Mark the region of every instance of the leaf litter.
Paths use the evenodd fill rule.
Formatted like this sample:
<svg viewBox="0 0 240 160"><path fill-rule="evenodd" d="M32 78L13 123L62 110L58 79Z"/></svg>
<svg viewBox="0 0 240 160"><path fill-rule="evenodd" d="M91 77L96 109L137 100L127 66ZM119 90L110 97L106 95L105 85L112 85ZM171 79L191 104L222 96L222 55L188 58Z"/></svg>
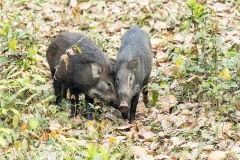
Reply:
<svg viewBox="0 0 240 160"><path fill-rule="evenodd" d="M152 159L160 160L169 159L202 159L215 160L223 158L228 154L232 158L230 153L234 153L236 157L240 157L240 130L232 130L235 124L231 122L217 122L215 113L207 112L211 105L211 102L197 103L185 103L179 102L172 92L167 94L159 92L160 95L155 106L148 109L141 100L138 105L136 119L131 125L121 120L121 116L117 115L117 111L111 108L106 113L102 113L102 122L106 123L103 126L100 121L86 121L81 115L70 120L68 128L64 130L65 125L53 119L49 123L49 127L50 133L46 131L39 135L41 141L48 141L48 134L54 135L59 134L66 137L72 136L76 136L80 143L75 145L84 145L91 140L110 147L111 145L116 143L119 145L126 143L131 143L129 148L135 160ZM121 37L125 31L141 17L149 18L148 23L143 23L142 28L146 30L151 36L151 43L154 56L154 65L151 78L156 76L159 70L163 72L162 76L172 74L176 71L176 64L170 60L167 44L172 41L175 47L191 46L194 35L189 34L188 37L184 37L178 30L178 26L181 22L177 17L185 14L185 4L183 0L170 1L166 0L155 3L151 0L126 0L125 2L111 1L107 2L103 1L97 2L93 1L81 2L74 0L70 0L69 6L58 0L51 0L53 1L44 2L41 7L36 5L32 2L26 1L27 5L20 16L24 16L28 8L38 13L37 18L44 21L36 34L39 35L38 42L47 45L50 43L49 38L54 36L61 31L80 31L80 30L93 38L98 45L104 42L104 46L101 46L105 53L115 58L121 42ZM224 4L220 2L207 1L207 6L217 12L217 18L220 22L220 28L236 27L236 29L226 34L222 34L224 41L233 40L233 43L240 44L239 37L240 32L239 23L239 10L230 3ZM172 89L180 83L187 83L202 78L193 76L188 79L180 81L174 81L171 86ZM226 68L220 75L226 79L230 78L229 72ZM38 56L39 61L45 69L47 67L45 59ZM62 57L62 59L68 67L68 54ZM169 20L175 24L175 30L169 32L168 30L172 25ZM33 115L23 115L23 122ZM41 45L39 50L43 52L46 50L46 46ZM71 55L75 54L72 47L67 52ZM239 121L240 118L240 109L235 112ZM98 44L98 38L96 33L104 40ZM75 47L80 54L82 49ZM85 127L85 129L80 129L79 125ZM177 67L183 65L178 62ZM73 123L79 127L74 127ZM129 138L133 142L128 142Z"/></svg>

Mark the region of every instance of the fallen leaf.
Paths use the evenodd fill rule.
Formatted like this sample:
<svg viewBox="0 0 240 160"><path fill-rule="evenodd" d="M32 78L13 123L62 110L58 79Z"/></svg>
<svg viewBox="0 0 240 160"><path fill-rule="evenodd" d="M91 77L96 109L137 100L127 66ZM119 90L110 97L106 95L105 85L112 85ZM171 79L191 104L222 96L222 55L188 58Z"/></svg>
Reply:
<svg viewBox="0 0 240 160"><path fill-rule="evenodd" d="M176 146L178 146L182 144L182 143L186 141L177 137L172 137L171 140L172 144Z"/></svg>
<svg viewBox="0 0 240 160"><path fill-rule="evenodd" d="M175 96L171 94L170 94L165 97L160 98L159 102L156 103L159 104L161 107L161 109L167 112L169 112L170 108L177 104L177 100Z"/></svg>
<svg viewBox="0 0 240 160"><path fill-rule="evenodd" d="M77 4L77 0L70 0L69 4L72 8L73 7L77 6L78 2Z"/></svg>
<svg viewBox="0 0 240 160"><path fill-rule="evenodd" d="M216 12L218 12L223 11L227 9L227 5L222 3L216 2L218 3L214 3L212 7L211 5L210 8L211 8Z"/></svg>
<svg viewBox="0 0 240 160"><path fill-rule="evenodd" d="M61 126L57 120L50 120L49 123L49 129L52 130L56 130L60 129Z"/></svg>
<svg viewBox="0 0 240 160"><path fill-rule="evenodd" d="M158 21L154 23L156 24L152 25L154 26L152 27L158 31L162 31L160 30L165 29L167 28L167 23L166 22L162 22Z"/></svg>
<svg viewBox="0 0 240 160"><path fill-rule="evenodd" d="M209 155L208 160L221 160L226 157L225 156L226 153L222 151L215 151L213 152Z"/></svg>
<svg viewBox="0 0 240 160"><path fill-rule="evenodd" d="M144 147L138 146L132 146L131 145L130 150L135 156L138 156L147 155L146 149L142 148Z"/></svg>
<svg viewBox="0 0 240 160"><path fill-rule="evenodd" d="M48 140L48 136L46 131L45 130L42 134L41 138L40 136L40 141L47 141Z"/></svg>
<svg viewBox="0 0 240 160"><path fill-rule="evenodd" d="M64 60L66 66L66 70L67 69L69 62L69 58L67 54L64 54L61 56L61 60Z"/></svg>
<svg viewBox="0 0 240 160"><path fill-rule="evenodd" d="M157 49L158 48L160 44L164 42L165 41L159 38L151 38L151 45L152 49Z"/></svg>
<svg viewBox="0 0 240 160"><path fill-rule="evenodd" d="M142 6L146 6L149 5L150 1L151 0L142 0L138 3Z"/></svg>
<svg viewBox="0 0 240 160"><path fill-rule="evenodd" d="M114 129L121 130L125 130L129 129L134 125L131 124L127 124L129 125L117 127Z"/></svg>
<svg viewBox="0 0 240 160"><path fill-rule="evenodd" d="M219 73L219 76L225 78L226 80L230 80L231 79L230 74L230 72L228 68L226 66L226 69L225 67L223 71Z"/></svg>
<svg viewBox="0 0 240 160"><path fill-rule="evenodd" d="M178 33L174 36L173 40L178 43L183 43L184 42L184 38L182 34Z"/></svg>
<svg viewBox="0 0 240 160"><path fill-rule="evenodd" d="M164 63L168 62L169 58L168 59L169 54L167 53L165 53L161 51L159 51L158 53L157 51L156 57L156 61L154 62L159 63Z"/></svg>
<svg viewBox="0 0 240 160"><path fill-rule="evenodd" d="M107 27L105 28L107 29L105 29L107 33L115 33L121 31L121 27L116 24L112 24L111 26Z"/></svg>
<svg viewBox="0 0 240 160"><path fill-rule="evenodd" d="M108 140L108 142L116 143L114 142L116 142L116 138L112 137L111 136Z"/></svg>
<svg viewBox="0 0 240 160"><path fill-rule="evenodd" d="M62 130L56 130L56 134L57 133L66 137L67 137L71 136L66 132Z"/></svg>
<svg viewBox="0 0 240 160"><path fill-rule="evenodd" d="M70 119L70 121L75 122L77 124L81 124L86 121L82 116L83 119L81 119L80 115L77 115L77 116Z"/></svg>
<svg viewBox="0 0 240 160"><path fill-rule="evenodd" d="M148 140L154 137L156 134L155 134L150 131L145 131L147 132L143 132L139 134L143 136L145 140Z"/></svg>
<svg viewBox="0 0 240 160"><path fill-rule="evenodd" d="M208 150L209 151L214 149L215 148L214 145L207 145L203 147L203 150Z"/></svg>
<svg viewBox="0 0 240 160"><path fill-rule="evenodd" d="M25 132L27 128L27 123L26 123L22 125L21 126L20 130L23 132Z"/></svg>
<svg viewBox="0 0 240 160"><path fill-rule="evenodd" d="M138 114L144 115L148 113L148 107L147 109L144 103L145 102L140 101L141 102L138 102L136 111L137 111Z"/></svg>
<svg viewBox="0 0 240 160"><path fill-rule="evenodd" d="M25 121L24 122L24 123L28 123L28 120L32 118L33 118L35 117L31 114L23 114L21 120Z"/></svg>
<svg viewBox="0 0 240 160"><path fill-rule="evenodd" d="M90 2L83 2L79 4L79 6L81 10L85 10L89 9L92 5L92 3Z"/></svg>

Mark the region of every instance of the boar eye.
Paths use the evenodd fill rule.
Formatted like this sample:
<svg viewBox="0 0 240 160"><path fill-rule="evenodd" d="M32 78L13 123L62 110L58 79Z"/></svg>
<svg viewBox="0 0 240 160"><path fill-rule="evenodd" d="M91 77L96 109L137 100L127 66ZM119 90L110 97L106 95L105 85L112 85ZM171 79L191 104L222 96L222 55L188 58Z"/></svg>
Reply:
<svg viewBox="0 0 240 160"><path fill-rule="evenodd" d="M112 86L110 82L107 82L108 87L109 87L111 90Z"/></svg>
<svg viewBox="0 0 240 160"><path fill-rule="evenodd" d="M130 75L129 80L129 84L132 85L132 75Z"/></svg>
<svg viewBox="0 0 240 160"><path fill-rule="evenodd" d="M130 76L129 81L132 81L132 76Z"/></svg>

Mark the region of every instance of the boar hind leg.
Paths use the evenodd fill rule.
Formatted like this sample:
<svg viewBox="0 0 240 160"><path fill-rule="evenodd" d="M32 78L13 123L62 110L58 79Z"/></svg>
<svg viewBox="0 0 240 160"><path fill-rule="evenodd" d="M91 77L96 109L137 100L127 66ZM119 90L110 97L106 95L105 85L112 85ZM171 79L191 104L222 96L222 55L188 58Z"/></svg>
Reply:
<svg viewBox="0 0 240 160"><path fill-rule="evenodd" d="M56 104L59 105L60 104L62 99L61 98L61 85L60 81L59 81L55 79L54 80L53 84L56 98Z"/></svg>
<svg viewBox="0 0 240 160"><path fill-rule="evenodd" d="M91 105L89 104L93 104L94 101L95 100L89 97L85 94L85 98L86 110L86 114L87 114L86 118L89 120L93 120L93 115L92 117L93 110Z"/></svg>
<svg viewBox="0 0 240 160"><path fill-rule="evenodd" d="M132 98L130 112L130 117L129 122L130 124L134 121L132 120L136 120L135 119L136 110L139 98L140 93L137 94Z"/></svg>
<svg viewBox="0 0 240 160"><path fill-rule="evenodd" d="M68 87L64 84L62 84L61 87L61 99L65 99L66 101L67 91Z"/></svg>
<svg viewBox="0 0 240 160"><path fill-rule="evenodd" d="M69 88L71 97L70 96L71 104L71 113L70 117L76 117L78 114L79 98L79 93L78 91L73 88L75 87L71 87Z"/></svg>
<svg viewBox="0 0 240 160"><path fill-rule="evenodd" d="M72 89L70 87L70 92L71 98L70 96L71 102L71 113L70 117L76 117L78 114L79 98L79 93L74 93Z"/></svg>
<svg viewBox="0 0 240 160"><path fill-rule="evenodd" d="M149 101L148 100L148 93L147 84L145 85L146 87L145 89L145 86L142 92L143 94L143 101L146 107Z"/></svg>

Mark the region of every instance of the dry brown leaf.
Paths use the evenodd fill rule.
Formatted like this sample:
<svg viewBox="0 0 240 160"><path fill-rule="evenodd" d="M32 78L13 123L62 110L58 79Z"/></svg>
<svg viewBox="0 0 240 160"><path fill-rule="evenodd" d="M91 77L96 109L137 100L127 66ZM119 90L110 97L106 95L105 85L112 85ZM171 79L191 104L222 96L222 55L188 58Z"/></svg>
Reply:
<svg viewBox="0 0 240 160"><path fill-rule="evenodd" d="M171 160L178 160L180 156L180 154L176 152L170 152L169 155L171 158Z"/></svg>
<svg viewBox="0 0 240 160"><path fill-rule="evenodd" d="M169 122L173 122L177 121L179 117L174 115L170 115L169 118L168 116L166 120Z"/></svg>
<svg viewBox="0 0 240 160"><path fill-rule="evenodd" d="M161 31L162 29L166 29L168 26L166 22L164 22L156 21L154 25L153 24L153 28L157 30L157 31Z"/></svg>
<svg viewBox="0 0 240 160"><path fill-rule="evenodd" d="M169 64L165 64L167 65L163 66L161 70L162 70L164 76L165 75L166 76L167 75L171 75L175 72L178 71L178 67L176 66L170 66Z"/></svg>
<svg viewBox="0 0 240 160"><path fill-rule="evenodd" d="M77 4L77 0L70 0L69 4L72 8L73 7L77 6L78 2Z"/></svg>
<svg viewBox="0 0 240 160"><path fill-rule="evenodd" d="M41 138L40 136L40 141L47 141L48 139L48 135L46 131L45 130L42 134Z"/></svg>
<svg viewBox="0 0 240 160"><path fill-rule="evenodd" d="M127 141L125 139L128 137L126 136L115 136L117 137L113 137L115 138L117 143L121 143L119 142L123 143Z"/></svg>
<svg viewBox="0 0 240 160"><path fill-rule="evenodd" d="M142 148L144 147L138 146L132 146L131 145L130 150L135 156L138 156L147 155L147 153L146 149Z"/></svg>
<svg viewBox="0 0 240 160"><path fill-rule="evenodd" d="M235 146L231 148L230 151L231 152L235 153L240 154L240 147L236 146Z"/></svg>
<svg viewBox="0 0 240 160"><path fill-rule="evenodd" d="M155 158L153 159L158 160L171 160L173 159L169 156L165 155L158 155L153 157Z"/></svg>
<svg viewBox="0 0 240 160"><path fill-rule="evenodd" d="M49 129L52 130L56 130L60 129L61 126L57 120L50 120L49 123Z"/></svg>
<svg viewBox="0 0 240 160"><path fill-rule="evenodd" d="M219 138L224 138L227 137L223 134L227 134L231 128L234 124L235 123L227 122L224 122L220 123L220 125L218 127L219 130L218 135Z"/></svg>
<svg viewBox="0 0 240 160"><path fill-rule="evenodd" d="M112 26L106 27L105 31L108 33L115 33L121 31L121 27L120 26L116 24L114 24L110 25Z"/></svg>
<svg viewBox="0 0 240 160"><path fill-rule="evenodd" d="M164 42L165 41L159 38L151 38L151 45L152 49L157 49L158 48L160 44Z"/></svg>
<svg viewBox="0 0 240 160"><path fill-rule="evenodd" d="M84 134L86 134L86 130L70 129L67 133L72 136L80 136Z"/></svg>
<svg viewBox="0 0 240 160"><path fill-rule="evenodd" d="M71 47L65 51L67 52L65 53L69 53L71 55L76 55L76 51L75 53L72 47ZM65 58L65 57L64 56L64 58ZM68 57L67 56L67 58L68 58Z"/></svg>
<svg viewBox="0 0 240 160"><path fill-rule="evenodd" d="M200 145L199 144L198 142L188 142L180 146L183 148L192 148L190 149L196 148Z"/></svg>
<svg viewBox="0 0 240 160"><path fill-rule="evenodd" d="M175 96L171 94L170 94L165 97L160 97L160 98L159 102L156 103L160 105L162 110L168 112L169 112L170 108L177 104L177 100Z"/></svg>
<svg viewBox="0 0 240 160"><path fill-rule="evenodd" d="M192 129L198 126L198 123L196 119L195 121L193 121L189 129Z"/></svg>
<svg viewBox="0 0 240 160"><path fill-rule="evenodd" d="M28 120L32 118L33 118L35 117L31 114L23 114L21 120L25 121L24 122L24 123L28 123Z"/></svg>
<svg viewBox="0 0 240 160"><path fill-rule="evenodd" d="M154 137L155 136L157 135L155 134L154 133L150 131L146 131L146 132L139 133L140 135L144 137L145 140L148 140Z"/></svg>
<svg viewBox="0 0 240 160"><path fill-rule="evenodd" d="M111 120L115 123L117 123L118 119L115 115L108 113L104 116L107 118Z"/></svg>
<svg viewBox="0 0 240 160"><path fill-rule="evenodd" d="M210 154L210 151L206 151L204 150L201 155L201 158L204 160L208 158Z"/></svg>
<svg viewBox="0 0 240 160"><path fill-rule="evenodd" d="M178 33L174 36L173 40L179 43L183 43L184 42L184 38L182 34Z"/></svg>
<svg viewBox="0 0 240 160"><path fill-rule="evenodd" d="M49 139L54 138L56 136L57 132L55 130L51 130L50 134L49 135Z"/></svg>
<svg viewBox="0 0 240 160"><path fill-rule="evenodd" d="M170 89L174 89L175 87L179 85L178 80L177 79L173 80L173 81L170 86ZM180 103L180 105L181 105L181 104Z"/></svg>
<svg viewBox="0 0 240 160"><path fill-rule="evenodd" d="M79 4L79 6L81 10L85 10L89 9L92 5L92 3L90 2L83 2Z"/></svg>
<svg viewBox="0 0 240 160"><path fill-rule="evenodd" d="M240 111L238 110L235 111L236 117L239 121L240 119Z"/></svg>
<svg viewBox="0 0 240 160"><path fill-rule="evenodd" d="M134 141L135 140L139 140L139 138L138 134L134 133L133 136Z"/></svg>
<svg viewBox="0 0 240 160"><path fill-rule="evenodd" d="M75 122L77 124L83 124L81 123L86 122L86 119L84 117L80 117L80 115L77 115L77 116L70 119L71 122ZM81 120L81 118L82 118L82 119Z"/></svg>
<svg viewBox="0 0 240 160"><path fill-rule="evenodd" d="M215 148L214 145L207 145L203 147L203 150L205 150L209 151L214 149Z"/></svg>
<svg viewBox="0 0 240 160"><path fill-rule="evenodd" d="M166 120L162 120L161 123L161 127L162 125L163 130L169 130L167 129L171 128L171 123Z"/></svg>
<svg viewBox="0 0 240 160"><path fill-rule="evenodd" d="M191 108L199 106L198 105L198 103L185 103L183 104L179 104L179 108L183 109L182 110Z"/></svg>
<svg viewBox="0 0 240 160"><path fill-rule="evenodd" d="M129 125L117 127L114 129L121 130L126 130L130 129L133 125L131 124L127 124Z"/></svg>
<svg viewBox="0 0 240 160"><path fill-rule="evenodd" d="M225 157L226 153L222 151L215 151L213 152L209 155L208 160L221 160Z"/></svg>
<svg viewBox="0 0 240 160"><path fill-rule="evenodd" d="M156 57L156 61L154 62L159 63L164 63L168 62L169 58L168 59L169 54L167 53L165 53L161 51L159 51L158 53L157 51Z"/></svg>
<svg viewBox="0 0 240 160"><path fill-rule="evenodd" d="M149 5L150 1L151 0L140 0L139 3L141 6L145 6Z"/></svg>
<svg viewBox="0 0 240 160"><path fill-rule="evenodd" d="M136 113L143 115L147 114L149 109L147 108L146 107L144 103L145 102L139 101L141 102L138 102L136 111L138 112Z"/></svg>
<svg viewBox="0 0 240 160"><path fill-rule="evenodd" d="M207 119L206 117L200 117L198 120L198 126L200 127L205 126L205 121L206 123Z"/></svg>
<svg viewBox="0 0 240 160"><path fill-rule="evenodd" d="M66 137L67 137L71 136L66 132L62 130L56 130L57 133L62 135Z"/></svg>
<svg viewBox="0 0 240 160"><path fill-rule="evenodd" d="M212 7L211 5L210 8L212 8L215 12L219 12L227 10L227 4L225 4L217 2L218 3L214 3Z"/></svg>
<svg viewBox="0 0 240 160"><path fill-rule="evenodd" d="M178 146L185 142L185 140L183 139L181 139L177 137L172 137L171 140L172 144L176 146Z"/></svg>
<svg viewBox="0 0 240 160"><path fill-rule="evenodd" d="M89 121L85 123L87 128L87 132L90 137L94 136L96 134L97 130L96 126L95 126L97 122L96 121L96 120L91 121L90 119Z"/></svg>
<svg viewBox="0 0 240 160"><path fill-rule="evenodd" d="M67 54L63 54L61 57L61 60L64 60L66 67L66 69L69 63L69 58Z"/></svg>
<svg viewBox="0 0 240 160"><path fill-rule="evenodd" d="M20 130L23 132L25 132L27 128L28 124L26 123L22 125L21 126Z"/></svg>

